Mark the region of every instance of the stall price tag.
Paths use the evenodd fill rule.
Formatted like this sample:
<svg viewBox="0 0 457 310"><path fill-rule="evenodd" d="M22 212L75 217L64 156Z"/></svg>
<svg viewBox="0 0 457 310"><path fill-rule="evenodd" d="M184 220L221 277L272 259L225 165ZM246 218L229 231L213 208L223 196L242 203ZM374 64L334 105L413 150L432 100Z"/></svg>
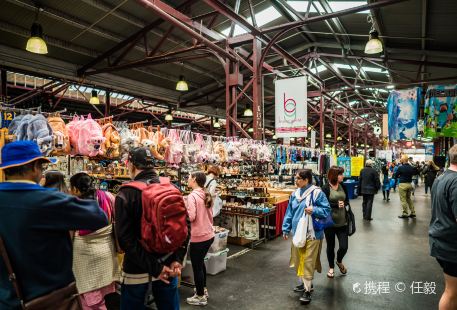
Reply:
<svg viewBox="0 0 457 310"><path fill-rule="evenodd" d="M15 113L13 112L9 112L5 111L1 113L1 126L0 128L8 128L15 116Z"/></svg>

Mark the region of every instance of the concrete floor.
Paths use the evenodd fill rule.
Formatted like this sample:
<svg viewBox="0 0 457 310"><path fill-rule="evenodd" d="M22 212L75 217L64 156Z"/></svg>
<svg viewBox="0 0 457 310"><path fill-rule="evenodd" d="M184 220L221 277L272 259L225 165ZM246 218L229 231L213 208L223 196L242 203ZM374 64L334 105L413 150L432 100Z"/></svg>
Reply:
<svg viewBox="0 0 457 310"><path fill-rule="evenodd" d="M424 195L424 187L419 187L414 198L418 218L405 220L397 218L401 211L398 193L391 192L391 199L389 203L383 202L381 193L375 197L373 216L373 222L362 221L362 198L350 201L356 217L357 231L349 240L349 251L343 261L350 272L342 277L337 269L335 279L327 279L328 264L325 253L326 244L324 240L321 261L324 269L321 274L315 273L313 300L309 306L302 306L298 300L299 296L290 290L298 283L293 271L288 268L290 242L278 239L236 258L228 260L227 271L216 276L208 276L210 299L206 309L275 310L296 309L302 307L313 309L402 309L427 310L436 309L444 288L442 272L437 262L429 256L428 235L428 227L430 219L430 197ZM371 295L365 295L365 282L373 281L376 285L380 282L389 282L390 293ZM180 291L183 310L195 308L186 304L184 299L192 294L192 289L182 287ZM423 282L436 282L435 294L424 294ZM360 282L360 293L354 292L353 286ZM413 295L411 287L413 281L422 283L417 284ZM401 282L398 286L399 290L406 289L402 293L396 292L395 285Z"/></svg>

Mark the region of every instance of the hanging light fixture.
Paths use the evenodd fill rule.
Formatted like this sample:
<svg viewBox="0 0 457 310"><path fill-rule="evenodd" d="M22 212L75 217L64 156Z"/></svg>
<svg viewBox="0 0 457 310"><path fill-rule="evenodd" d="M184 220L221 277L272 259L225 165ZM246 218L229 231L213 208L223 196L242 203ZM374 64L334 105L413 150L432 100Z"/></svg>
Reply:
<svg viewBox="0 0 457 310"><path fill-rule="evenodd" d="M219 118L216 118L214 123L213 126L215 128L220 128L221 126L219 120Z"/></svg>
<svg viewBox="0 0 457 310"><path fill-rule="evenodd" d="M277 138L278 137L274 134L272 138L272 139L276 140Z"/></svg>
<svg viewBox="0 0 457 310"><path fill-rule="evenodd" d="M254 129L252 127L248 129L249 134L250 133L253 133L254 131Z"/></svg>
<svg viewBox="0 0 457 310"><path fill-rule="evenodd" d="M246 117L251 117L253 116L253 112L247 105L246 108L244 111L243 116Z"/></svg>
<svg viewBox="0 0 457 310"><path fill-rule="evenodd" d="M342 137L340 135L337 139L338 141L342 141Z"/></svg>
<svg viewBox="0 0 457 310"><path fill-rule="evenodd" d="M179 80L176 85L176 90L184 92L184 91L188 91L188 85L186 81L185 80L183 75L180 75Z"/></svg>
<svg viewBox="0 0 457 310"><path fill-rule="evenodd" d="M98 94L96 90L92 90L91 93L91 97L89 101L90 104L96 105L100 104L99 97L98 99Z"/></svg>
<svg viewBox="0 0 457 310"><path fill-rule="evenodd" d="M32 53L41 54L47 54L48 52L47 45L43 37L43 30L41 24L38 23L38 16L39 12L43 9L39 8L38 7L36 15L35 20L31 27L31 34L27 42L26 46L26 50Z"/></svg>
<svg viewBox="0 0 457 310"><path fill-rule="evenodd" d="M368 54L377 54L382 52L383 50L383 45L380 39L379 40L379 35L377 31L374 29L372 29L369 34L369 40L366 45L365 48L365 53Z"/></svg>
<svg viewBox="0 0 457 310"><path fill-rule="evenodd" d="M165 117L165 121L169 122L173 121L173 117L171 109L169 110L168 111Z"/></svg>
<svg viewBox="0 0 457 310"><path fill-rule="evenodd" d="M189 89L187 82L185 80L183 73L183 68L184 64L185 63L181 62L180 74L179 79L176 85L176 90L181 92L188 91Z"/></svg>
<svg viewBox="0 0 457 310"><path fill-rule="evenodd" d="M328 133L324 136L327 138L331 138L331 134L329 133Z"/></svg>

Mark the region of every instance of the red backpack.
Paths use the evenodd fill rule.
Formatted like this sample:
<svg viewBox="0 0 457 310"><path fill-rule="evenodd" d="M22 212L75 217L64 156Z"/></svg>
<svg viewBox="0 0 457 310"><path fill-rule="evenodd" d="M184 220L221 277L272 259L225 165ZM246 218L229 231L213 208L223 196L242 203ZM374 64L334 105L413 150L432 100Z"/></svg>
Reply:
<svg viewBox="0 0 457 310"><path fill-rule="evenodd" d="M142 205L141 242L145 249L151 252L162 254L173 253L183 245L187 238L188 233L187 220L187 212L181 192L174 186L170 182L169 178L160 178L160 183L154 183L148 184L138 181L130 182L122 187L132 187L142 191Z"/></svg>

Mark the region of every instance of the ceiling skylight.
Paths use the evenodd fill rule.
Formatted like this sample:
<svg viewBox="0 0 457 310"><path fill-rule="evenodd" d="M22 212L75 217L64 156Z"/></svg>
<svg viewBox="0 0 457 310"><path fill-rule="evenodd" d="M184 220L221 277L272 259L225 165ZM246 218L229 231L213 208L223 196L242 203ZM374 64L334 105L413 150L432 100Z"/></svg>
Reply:
<svg viewBox="0 0 457 310"><path fill-rule="evenodd" d="M323 65L319 65L319 66L312 68L310 68L311 72L313 72L315 74L322 72L326 70L327 70L325 66Z"/></svg>
<svg viewBox="0 0 457 310"><path fill-rule="evenodd" d="M281 13L277 11L277 9L272 6L271 6L266 9L255 14L255 16L256 22L258 27L261 27L281 17ZM234 31L234 36L235 36L247 33L247 31L243 28L237 25L236 24ZM221 32L223 35L228 36L230 32L231 27L228 27ZM252 26L252 18L250 17L246 19Z"/></svg>
<svg viewBox="0 0 457 310"><path fill-rule="evenodd" d="M328 1L329 5L333 12L335 12L356 7L367 4L367 0L363 1ZM293 9L299 12L306 12L308 7L308 1L295 1L287 1L288 5L289 3ZM314 2L321 13L326 13L322 6L316 0ZM310 13L317 13L317 11L313 4L312 6L311 4ZM369 12L367 9L367 11L357 12L363 14L368 14Z"/></svg>
<svg viewBox="0 0 457 310"><path fill-rule="evenodd" d="M331 65L335 68L341 69L358 71L359 68L357 66L344 64L335 63ZM364 72L383 73L388 74L388 70L383 72L382 68L370 67L362 66L361 68Z"/></svg>

